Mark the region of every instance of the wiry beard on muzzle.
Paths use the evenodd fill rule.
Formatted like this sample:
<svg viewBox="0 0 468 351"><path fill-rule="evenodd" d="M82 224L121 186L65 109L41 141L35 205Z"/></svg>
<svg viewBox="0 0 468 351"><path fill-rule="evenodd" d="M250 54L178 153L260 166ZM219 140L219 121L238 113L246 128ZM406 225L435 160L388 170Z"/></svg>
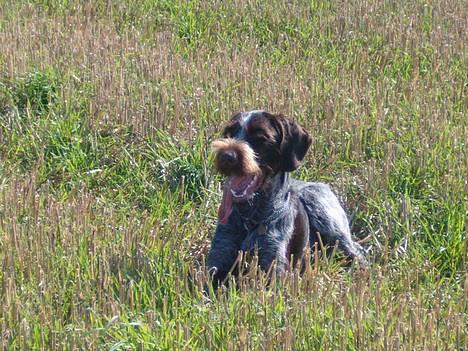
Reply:
<svg viewBox="0 0 468 351"><path fill-rule="evenodd" d="M263 183L264 177L257 161L255 152L248 143L230 138L217 139L212 144L212 150L215 156L215 166L218 172L226 176L223 186L223 197L218 212L219 222L226 225L236 203L249 202L249 203Z"/></svg>
<svg viewBox="0 0 468 351"><path fill-rule="evenodd" d="M226 176L235 175L241 175L258 174L262 172L256 159L256 155L253 149L245 142L230 138L223 138L214 141L212 144L212 151L215 156L215 168L221 173ZM223 152L227 152L229 151L234 152L238 158L232 165L222 161L220 156Z"/></svg>

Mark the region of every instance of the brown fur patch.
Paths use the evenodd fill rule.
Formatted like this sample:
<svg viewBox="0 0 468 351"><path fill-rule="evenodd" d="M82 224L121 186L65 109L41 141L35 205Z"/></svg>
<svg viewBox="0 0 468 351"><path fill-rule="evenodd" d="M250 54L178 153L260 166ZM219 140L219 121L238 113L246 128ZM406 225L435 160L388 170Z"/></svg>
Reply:
<svg viewBox="0 0 468 351"><path fill-rule="evenodd" d="M261 172L258 164L256 160L256 155L254 151L247 143L230 138L223 138L214 141L212 144L212 150L215 155L215 167L218 171L227 176L234 175L239 175L256 174ZM221 160L222 152L232 151L236 153L237 157L237 162L234 164L227 164Z"/></svg>

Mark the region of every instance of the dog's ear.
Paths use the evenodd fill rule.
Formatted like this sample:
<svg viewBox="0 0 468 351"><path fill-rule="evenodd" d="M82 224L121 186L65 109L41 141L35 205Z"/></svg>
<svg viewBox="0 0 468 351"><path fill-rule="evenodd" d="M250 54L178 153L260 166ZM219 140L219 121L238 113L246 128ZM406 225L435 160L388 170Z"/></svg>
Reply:
<svg viewBox="0 0 468 351"><path fill-rule="evenodd" d="M283 172L290 172L298 168L311 144L312 140L307 131L306 131L298 124L294 121L286 117L280 115L275 118L280 127L281 133L282 135L280 145L281 162L280 167Z"/></svg>

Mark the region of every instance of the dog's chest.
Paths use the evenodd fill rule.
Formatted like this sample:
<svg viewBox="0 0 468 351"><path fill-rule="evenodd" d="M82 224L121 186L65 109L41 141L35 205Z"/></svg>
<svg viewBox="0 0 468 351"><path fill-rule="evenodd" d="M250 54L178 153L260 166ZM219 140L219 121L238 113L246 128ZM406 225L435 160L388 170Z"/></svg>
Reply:
<svg viewBox="0 0 468 351"><path fill-rule="evenodd" d="M244 251L253 251L260 246L258 242L266 241L274 243L275 242L288 242L294 231L294 210L277 213L277 217L273 217L266 221L262 221L252 226L245 226L246 232L246 236L242 243L241 248Z"/></svg>

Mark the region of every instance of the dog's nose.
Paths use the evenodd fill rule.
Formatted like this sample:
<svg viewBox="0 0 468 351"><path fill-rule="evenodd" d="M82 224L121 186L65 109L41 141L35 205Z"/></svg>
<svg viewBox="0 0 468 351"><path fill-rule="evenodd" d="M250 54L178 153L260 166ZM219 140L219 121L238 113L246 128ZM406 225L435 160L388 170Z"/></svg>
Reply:
<svg viewBox="0 0 468 351"><path fill-rule="evenodd" d="M225 150L227 151L222 152L219 157L220 157L220 161L229 164L235 164L233 163L237 162L237 154L235 151L229 150Z"/></svg>

